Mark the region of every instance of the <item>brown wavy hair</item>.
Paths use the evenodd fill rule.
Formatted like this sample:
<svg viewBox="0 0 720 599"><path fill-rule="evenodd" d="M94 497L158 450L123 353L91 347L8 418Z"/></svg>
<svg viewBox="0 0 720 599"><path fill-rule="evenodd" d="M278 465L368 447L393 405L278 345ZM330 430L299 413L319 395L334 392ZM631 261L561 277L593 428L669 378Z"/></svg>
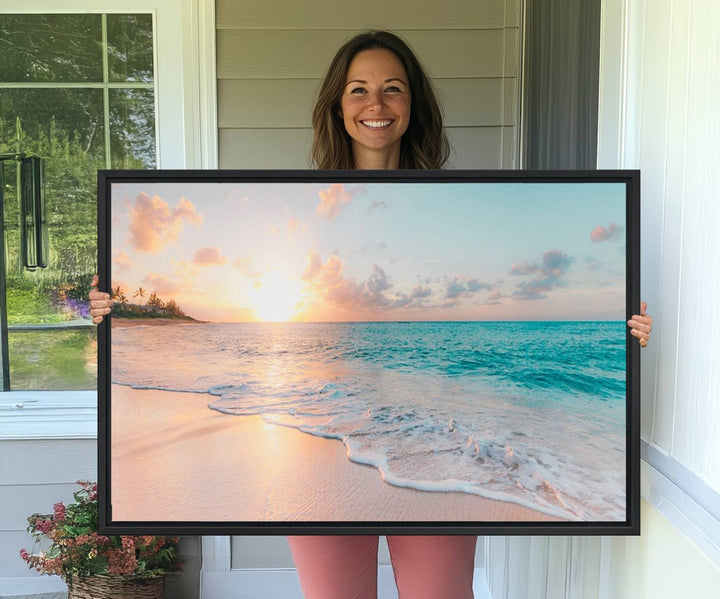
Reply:
<svg viewBox="0 0 720 599"><path fill-rule="evenodd" d="M393 52L402 63L408 76L411 96L410 124L401 139L400 169L440 169L449 157L449 144L442 125L442 112L429 78L407 43L396 35L386 31L369 31L357 35L348 41L338 50L328 68L312 113L314 135L311 154L313 165L320 169L330 170L355 169L350 139L340 115L340 101L346 82L346 78L350 63L358 53L365 50L384 49Z"/></svg>

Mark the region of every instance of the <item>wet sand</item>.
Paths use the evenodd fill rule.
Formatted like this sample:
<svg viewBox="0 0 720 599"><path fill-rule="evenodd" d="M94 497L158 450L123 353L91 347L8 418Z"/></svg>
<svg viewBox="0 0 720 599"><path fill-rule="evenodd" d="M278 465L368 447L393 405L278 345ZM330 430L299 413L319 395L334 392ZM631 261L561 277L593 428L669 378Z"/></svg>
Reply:
<svg viewBox="0 0 720 599"><path fill-rule="evenodd" d="M244 522L275 521L396 521L405 522L450 521L474 522L553 521L558 519L512 503L492 500L463 493L427 492L393 486L383 482L380 472L375 468L350 462L343 444L339 441L317 437L289 428L267 423L259 416L229 416L207 408L214 398L210 395L133 389L126 386L112 385L112 489L113 521L221 521Z"/></svg>

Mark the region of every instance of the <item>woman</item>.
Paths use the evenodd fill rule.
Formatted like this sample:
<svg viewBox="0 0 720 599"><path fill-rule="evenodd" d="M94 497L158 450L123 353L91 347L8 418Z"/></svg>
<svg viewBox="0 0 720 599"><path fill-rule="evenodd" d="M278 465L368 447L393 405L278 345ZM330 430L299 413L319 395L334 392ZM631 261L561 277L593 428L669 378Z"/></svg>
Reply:
<svg viewBox="0 0 720 599"><path fill-rule="evenodd" d="M440 169L449 156L448 143L442 128L442 116L429 79L409 47L399 37L387 32L368 32L354 37L337 52L324 79L313 113L314 139L312 149L313 162L319 169ZM476 536L389 536L387 539L400 599L468 599L473 597L472 587ZM306 599L376 598L378 536L293 536L288 539ZM92 320L98 324L110 310L112 302L107 294L92 290L90 294ZM652 321L642 304L641 313L628 322L642 346L646 345Z"/></svg>

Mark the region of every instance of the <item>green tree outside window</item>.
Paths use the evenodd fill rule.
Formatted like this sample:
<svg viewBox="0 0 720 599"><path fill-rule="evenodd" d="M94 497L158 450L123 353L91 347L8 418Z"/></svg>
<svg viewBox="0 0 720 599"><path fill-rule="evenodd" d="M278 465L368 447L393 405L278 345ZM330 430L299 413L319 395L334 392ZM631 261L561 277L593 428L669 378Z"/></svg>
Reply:
<svg viewBox="0 0 720 599"><path fill-rule="evenodd" d="M90 324L86 299L92 274L96 271L97 169L133 169L156 168L155 104L152 14L34 14L0 15L0 153L20 151L45 158L45 189L50 250L48 267L31 272L22 267L20 251L19 209L15 183L15 162L4 162L4 241L6 254L11 389L92 389L96 387L96 330Z"/></svg>

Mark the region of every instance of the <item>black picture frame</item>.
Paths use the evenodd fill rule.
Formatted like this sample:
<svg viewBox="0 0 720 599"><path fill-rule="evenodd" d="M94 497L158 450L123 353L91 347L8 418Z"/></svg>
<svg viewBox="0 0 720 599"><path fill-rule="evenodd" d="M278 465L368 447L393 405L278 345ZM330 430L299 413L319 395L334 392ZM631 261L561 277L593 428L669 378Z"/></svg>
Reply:
<svg viewBox="0 0 720 599"><path fill-rule="evenodd" d="M113 499L131 475L119 482L113 479L115 452L113 441L120 436L113 428L113 315L98 327L98 440L99 530L104 534L165 534L169 535L240 534L404 534L561 535L640 535L640 347L624 325L615 341L624 347L624 441L621 449L625 458L624 518L602 519L562 519L558 521L511 520L454 520L449 517L413 520L377 518L359 520L287 519L228 520L216 515L218 490L204 487L205 496L197 501L207 503L206 517L189 519L118 518L118 506ZM251 185L350 186L411 185L424 187L475 185L512 186L523 189L590 185L610 189L625 203L617 212L623 212L624 224L600 222L590 241L613 239L624 266L625 293L622 320L626 320L640 308L640 172L636 170L560 171L237 171L183 170L130 171L108 170L98 172L98 230L100 290L109 292L113 287L112 271L120 246L113 245L112 225L119 215L114 213L113 195L125 186L145 186L148 198L164 185L181 186ZM513 281L516 291L534 286L542 292L562 286L563 282L543 283L540 277L552 271L552 265L545 267L537 260L514 270L525 271L525 288ZM172 504L182 492L165 484L159 476L157 487L142 489L144 495ZM464 278L460 282L467 297L475 288L488 291L490 285ZM544 229L540 245L554 239L561 227L556 231ZM257 481L249 480L242 483L248 490L257 491ZM458 224L469 225L460 212L456 217ZM141 473L141 461L127 471ZM152 452L152 443L136 451ZM508 305L514 298L499 294ZM152 363L153 358L150 352L143 362ZM209 452L205 459L212 460L214 455Z"/></svg>

